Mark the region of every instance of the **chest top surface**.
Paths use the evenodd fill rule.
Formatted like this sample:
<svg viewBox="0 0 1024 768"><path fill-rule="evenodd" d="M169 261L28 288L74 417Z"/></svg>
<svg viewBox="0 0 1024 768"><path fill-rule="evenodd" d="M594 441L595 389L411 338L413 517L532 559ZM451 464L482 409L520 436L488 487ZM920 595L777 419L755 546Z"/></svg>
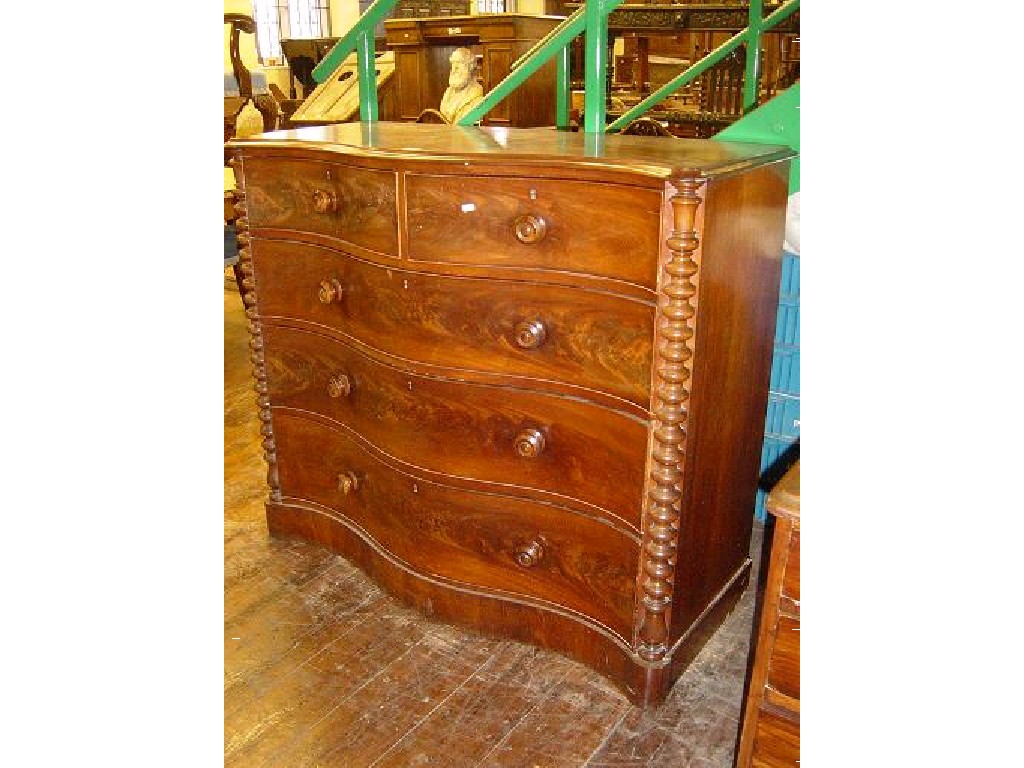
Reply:
<svg viewBox="0 0 1024 768"><path fill-rule="evenodd" d="M788 159L795 154L783 146L657 137L590 134L543 128L470 127L389 122L367 123L363 122L310 127L266 133L230 142L229 147L244 149L304 149L329 152L357 158L460 162L469 165L560 166L585 172L604 171L657 180L691 177L713 178Z"/></svg>

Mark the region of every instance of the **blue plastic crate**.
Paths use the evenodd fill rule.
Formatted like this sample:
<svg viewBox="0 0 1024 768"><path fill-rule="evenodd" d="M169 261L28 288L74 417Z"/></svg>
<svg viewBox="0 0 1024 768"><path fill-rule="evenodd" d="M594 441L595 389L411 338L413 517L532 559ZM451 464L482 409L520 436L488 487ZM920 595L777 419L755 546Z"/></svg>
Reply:
<svg viewBox="0 0 1024 768"><path fill-rule="evenodd" d="M765 436L762 450L760 486L755 499L755 518L763 522L765 518L765 502L767 493L791 462L790 452L799 450L797 445L800 433L800 311L800 280L799 257L784 251L783 256L775 340L765 426Z"/></svg>
<svg viewBox="0 0 1024 768"><path fill-rule="evenodd" d="M766 435L775 438L793 439L800 436L800 400L798 396L769 392L769 398L765 428Z"/></svg>
<svg viewBox="0 0 1024 768"><path fill-rule="evenodd" d="M776 345L773 355L771 375L769 389L772 392L796 396L800 395L800 357L799 346Z"/></svg>
<svg viewBox="0 0 1024 768"><path fill-rule="evenodd" d="M800 308L798 299L780 299L778 307L775 338L775 346L780 347L794 347L799 345L800 329Z"/></svg>
<svg viewBox="0 0 1024 768"><path fill-rule="evenodd" d="M782 271L780 283L780 298L784 300L787 299L793 299L799 302L800 288L800 272L799 257L794 254L787 251L783 251L782 264Z"/></svg>

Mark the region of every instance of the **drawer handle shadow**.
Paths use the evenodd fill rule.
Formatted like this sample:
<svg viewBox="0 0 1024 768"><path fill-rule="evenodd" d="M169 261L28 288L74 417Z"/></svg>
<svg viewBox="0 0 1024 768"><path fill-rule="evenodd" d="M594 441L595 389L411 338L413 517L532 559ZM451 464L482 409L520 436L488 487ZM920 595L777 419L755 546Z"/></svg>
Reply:
<svg viewBox="0 0 1024 768"><path fill-rule="evenodd" d="M349 495L359 489L360 483L359 477L353 471L345 471L338 474L337 483L338 491L345 495Z"/></svg>
<svg viewBox="0 0 1024 768"><path fill-rule="evenodd" d="M330 191L317 189L312 193L312 201L314 210L320 214L327 214L336 213L338 206L338 199L335 193Z"/></svg>
<svg viewBox="0 0 1024 768"><path fill-rule="evenodd" d="M546 236L547 224L543 217L533 214L526 214L518 217L514 220L513 225L515 237L522 243L527 244L533 244L541 241Z"/></svg>

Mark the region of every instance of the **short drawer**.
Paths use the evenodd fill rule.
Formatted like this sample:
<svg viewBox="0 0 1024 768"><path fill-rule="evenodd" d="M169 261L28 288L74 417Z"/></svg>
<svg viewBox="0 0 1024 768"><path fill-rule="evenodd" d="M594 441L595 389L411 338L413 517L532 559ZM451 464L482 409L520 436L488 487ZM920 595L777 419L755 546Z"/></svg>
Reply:
<svg viewBox="0 0 1024 768"><path fill-rule="evenodd" d="M776 629L774 644L769 663L767 682L772 688L793 699L800 699L800 622L785 616L780 616Z"/></svg>
<svg viewBox="0 0 1024 768"><path fill-rule="evenodd" d="M285 501L311 501L336 511L414 571L512 598L527 598L590 617L625 638L631 637L639 547L635 539L597 521L520 499L441 486L394 470L342 432L299 417L276 413L273 419L280 485Z"/></svg>
<svg viewBox="0 0 1024 768"><path fill-rule="evenodd" d="M398 250L396 188L396 172L358 168L324 162L291 160L280 158L245 158L243 165L250 228L272 228L317 233L397 258Z"/></svg>
<svg viewBox="0 0 1024 768"><path fill-rule="evenodd" d="M621 280L655 290L660 241L661 191L621 185L540 179L407 175L409 259L421 261L575 272Z"/></svg>
<svg viewBox="0 0 1024 768"><path fill-rule="evenodd" d="M643 494L647 425L620 412L550 394L483 385L418 375L378 362L347 345L313 333L265 324L263 329L269 393L272 405L317 412L345 425L391 456L428 470L495 484L495 490L524 495L539 490L548 501L581 503L603 510L639 528Z"/></svg>
<svg viewBox="0 0 1024 768"><path fill-rule="evenodd" d="M504 280L452 277L379 266L323 248L300 243L258 240L253 243L258 310L265 317L291 318L334 329L368 346L399 357L437 366L559 382L582 388L597 390L648 408L650 393L650 358L653 341L654 310L653 305L593 291Z"/></svg>

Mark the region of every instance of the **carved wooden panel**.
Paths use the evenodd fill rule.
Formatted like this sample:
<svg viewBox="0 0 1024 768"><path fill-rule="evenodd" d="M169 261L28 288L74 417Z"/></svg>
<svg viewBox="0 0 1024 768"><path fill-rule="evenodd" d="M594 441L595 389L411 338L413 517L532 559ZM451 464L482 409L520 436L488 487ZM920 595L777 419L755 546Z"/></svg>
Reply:
<svg viewBox="0 0 1024 768"><path fill-rule="evenodd" d="M490 45L486 49L484 60L484 75L485 81L492 88L503 80L509 73L512 59L511 48L507 46ZM488 124L508 124L510 117L510 101L515 97L516 91L513 94L499 102L487 115Z"/></svg>
<svg viewBox="0 0 1024 768"><path fill-rule="evenodd" d="M400 119L414 120L425 107L438 105L423 105L420 93L420 81L421 63L419 54L415 51L410 51L395 50L396 66L398 114Z"/></svg>

